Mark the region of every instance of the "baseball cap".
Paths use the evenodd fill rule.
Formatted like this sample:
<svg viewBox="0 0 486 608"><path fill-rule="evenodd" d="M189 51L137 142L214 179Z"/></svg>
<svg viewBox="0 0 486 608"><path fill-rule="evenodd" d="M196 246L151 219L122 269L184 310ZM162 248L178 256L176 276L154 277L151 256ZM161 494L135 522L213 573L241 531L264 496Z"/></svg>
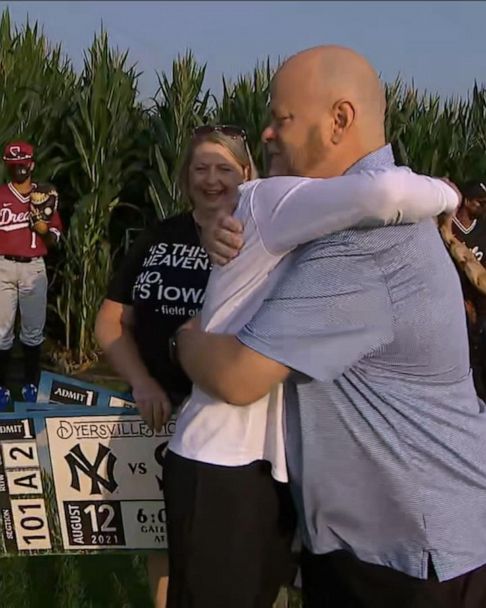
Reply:
<svg viewBox="0 0 486 608"><path fill-rule="evenodd" d="M8 164L25 164L33 161L34 153L34 147L29 143L25 141L14 141L7 144L4 149L3 161Z"/></svg>

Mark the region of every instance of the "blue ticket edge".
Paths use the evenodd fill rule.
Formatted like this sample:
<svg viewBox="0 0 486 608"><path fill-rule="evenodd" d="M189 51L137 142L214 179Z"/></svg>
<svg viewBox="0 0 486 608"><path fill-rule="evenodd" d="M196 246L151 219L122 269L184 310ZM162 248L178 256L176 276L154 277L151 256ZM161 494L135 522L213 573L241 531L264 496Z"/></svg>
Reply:
<svg viewBox="0 0 486 608"><path fill-rule="evenodd" d="M134 407L134 401L132 395L128 392L123 392L117 391L92 383L91 383L69 376L42 370L38 388L37 402L42 403L55 403L59 405L69 405L70 407L76 403L82 406L92 408L105 406L115 408L125 408Z"/></svg>
<svg viewBox="0 0 486 608"><path fill-rule="evenodd" d="M137 410L133 408L116 408L103 406L93 407L87 407L79 404L63 405L54 403L40 402L33 403L25 402L14 402L14 412L0 412L0 420L4 419L6 414L18 414L24 416L37 413L46 412L53 412L60 416L96 416L101 415L105 416L124 415L126 414L137 415Z"/></svg>

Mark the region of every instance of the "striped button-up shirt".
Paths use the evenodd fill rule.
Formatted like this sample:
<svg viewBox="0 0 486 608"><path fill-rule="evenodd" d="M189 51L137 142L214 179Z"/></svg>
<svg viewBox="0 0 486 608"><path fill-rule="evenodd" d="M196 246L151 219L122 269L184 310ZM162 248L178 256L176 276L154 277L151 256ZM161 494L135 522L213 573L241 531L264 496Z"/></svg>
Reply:
<svg viewBox="0 0 486 608"><path fill-rule="evenodd" d="M432 220L420 224L340 232L296 249L287 270L252 321L238 335L246 345L294 370L285 386L287 460L292 488L299 513L304 543L315 554L341 549L349 550L365 561L386 566L425 579L430 557L440 580L450 579L486 562L486 414L484 405L476 396L470 371L465 316L458 277ZM388 146L363 159L349 170L355 172L391 165L395 161Z"/></svg>

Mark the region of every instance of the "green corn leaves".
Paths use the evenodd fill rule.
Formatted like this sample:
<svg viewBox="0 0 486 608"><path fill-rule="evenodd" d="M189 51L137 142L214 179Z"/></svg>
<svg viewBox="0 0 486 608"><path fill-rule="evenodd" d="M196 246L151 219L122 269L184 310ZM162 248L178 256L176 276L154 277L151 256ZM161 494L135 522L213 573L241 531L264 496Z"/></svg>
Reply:
<svg viewBox="0 0 486 608"><path fill-rule="evenodd" d="M386 87L388 104L386 119L387 138L393 145L399 161L410 166L416 171L437 176L447 176L459 182L486 174L486 91L480 89L475 85L468 100L441 99L436 95L420 94L414 86L407 86L398 79L392 84Z"/></svg>
<svg viewBox="0 0 486 608"><path fill-rule="evenodd" d="M66 229L61 248L49 256L51 283L48 330L58 343L57 360L67 371L90 364L98 355L93 333L97 310L105 294L115 252L123 250L128 229L142 227L156 216L161 219L188 208L178 186L178 176L192 131L198 125L214 122L239 125L244 128L259 171L265 176L265 159L260 141L262 132L269 119L270 84L275 69L268 60L257 65L251 73L238 76L234 81L223 78L222 95L218 98L204 85L206 65L199 64L190 50L176 57L169 73L158 73L158 87L149 107L143 108L137 97L139 73L129 62L127 53L112 49L104 29L96 36L86 53L81 74L76 74L60 47L51 45L37 24L14 28L7 9L0 17L0 147L11 139L21 137L31 140L37 148L36 179L53 181L59 190L61 210ZM445 175L458 182L486 174L486 91L475 84L467 99L441 99L437 96L421 92L398 79L386 86L387 101L386 132L400 163L409 165L418 172L441 176ZM5 179L4 167L0 162L0 181Z"/></svg>
<svg viewBox="0 0 486 608"><path fill-rule="evenodd" d="M165 74L158 74L159 87L154 100L154 105L149 111L149 126L153 140L150 151L150 166L149 191L159 218L164 218L187 207L187 201L183 201L177 183L187 145L194 128L204 123L211 114L209 105L210 97L209 92L203 88L206 67L198 65L192 53L188 52L173 62L171 78Z"/></svg>
<svg viewBox="0 0 486 608"><path fill-rule="evenodd" d="M66 122L66 133L68 160L72 169L69 173L71 189L76 198L64 243L65 259L59 270L59 294L56 301L56 310L65 327L65 347L69 353L75 353L75 360L78 366L90 361L96 349L93 333L96 315L105 293L111 270L111 254L109 229L112 213L119 203L125 182L137 171L139 154L134 145L143 110L136 104L137 76L134 68L127 65L127 55L110 50L106 33L101 31L85 56L84 69L71 103L71 114Z"/></svg>
<svg viewBox="0 0 486 608"><path fill-rule="evenodd" d="M252 73L238 77L234 85L223 77L223 95L220 103L216 102L216 114L218 122L225 124L232 124L244 127L247 133L249 146L259 171L265 173L265 162L261 140L261 133L269 121L270 84L273 72L268 59L266 63L257 65Z"/></svg>

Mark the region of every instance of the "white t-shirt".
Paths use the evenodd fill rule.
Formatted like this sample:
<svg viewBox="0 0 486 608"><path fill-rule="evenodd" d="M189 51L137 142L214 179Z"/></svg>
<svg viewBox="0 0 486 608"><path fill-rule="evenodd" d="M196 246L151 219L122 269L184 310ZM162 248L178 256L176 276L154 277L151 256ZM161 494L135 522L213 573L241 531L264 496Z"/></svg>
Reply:
<svg viewBox="0 0 486 608"><path fill-rule="evenodd" d="M211 273L201 314L201 329L215 333L236 334L255 314L286 267L285 255L300 244L352 226L381 226L393 223L412 223L445 212L452 213L458 205L458 198L454 191L442 181L414 174L408 168L397 167L326 179L279 177L250 182L240 187L240 197L234 216L243 223L245 245L236 258L224 267L215 267ZM282 386L277 386L271 393L249 406L236 406L221 402L195 386L178 417L175 432L169 444L170 450L184 457L207 463L229 466L245 465L260 459L268 460L272 466L272 475L279 481L287 481L284 442Z"/></svg>

